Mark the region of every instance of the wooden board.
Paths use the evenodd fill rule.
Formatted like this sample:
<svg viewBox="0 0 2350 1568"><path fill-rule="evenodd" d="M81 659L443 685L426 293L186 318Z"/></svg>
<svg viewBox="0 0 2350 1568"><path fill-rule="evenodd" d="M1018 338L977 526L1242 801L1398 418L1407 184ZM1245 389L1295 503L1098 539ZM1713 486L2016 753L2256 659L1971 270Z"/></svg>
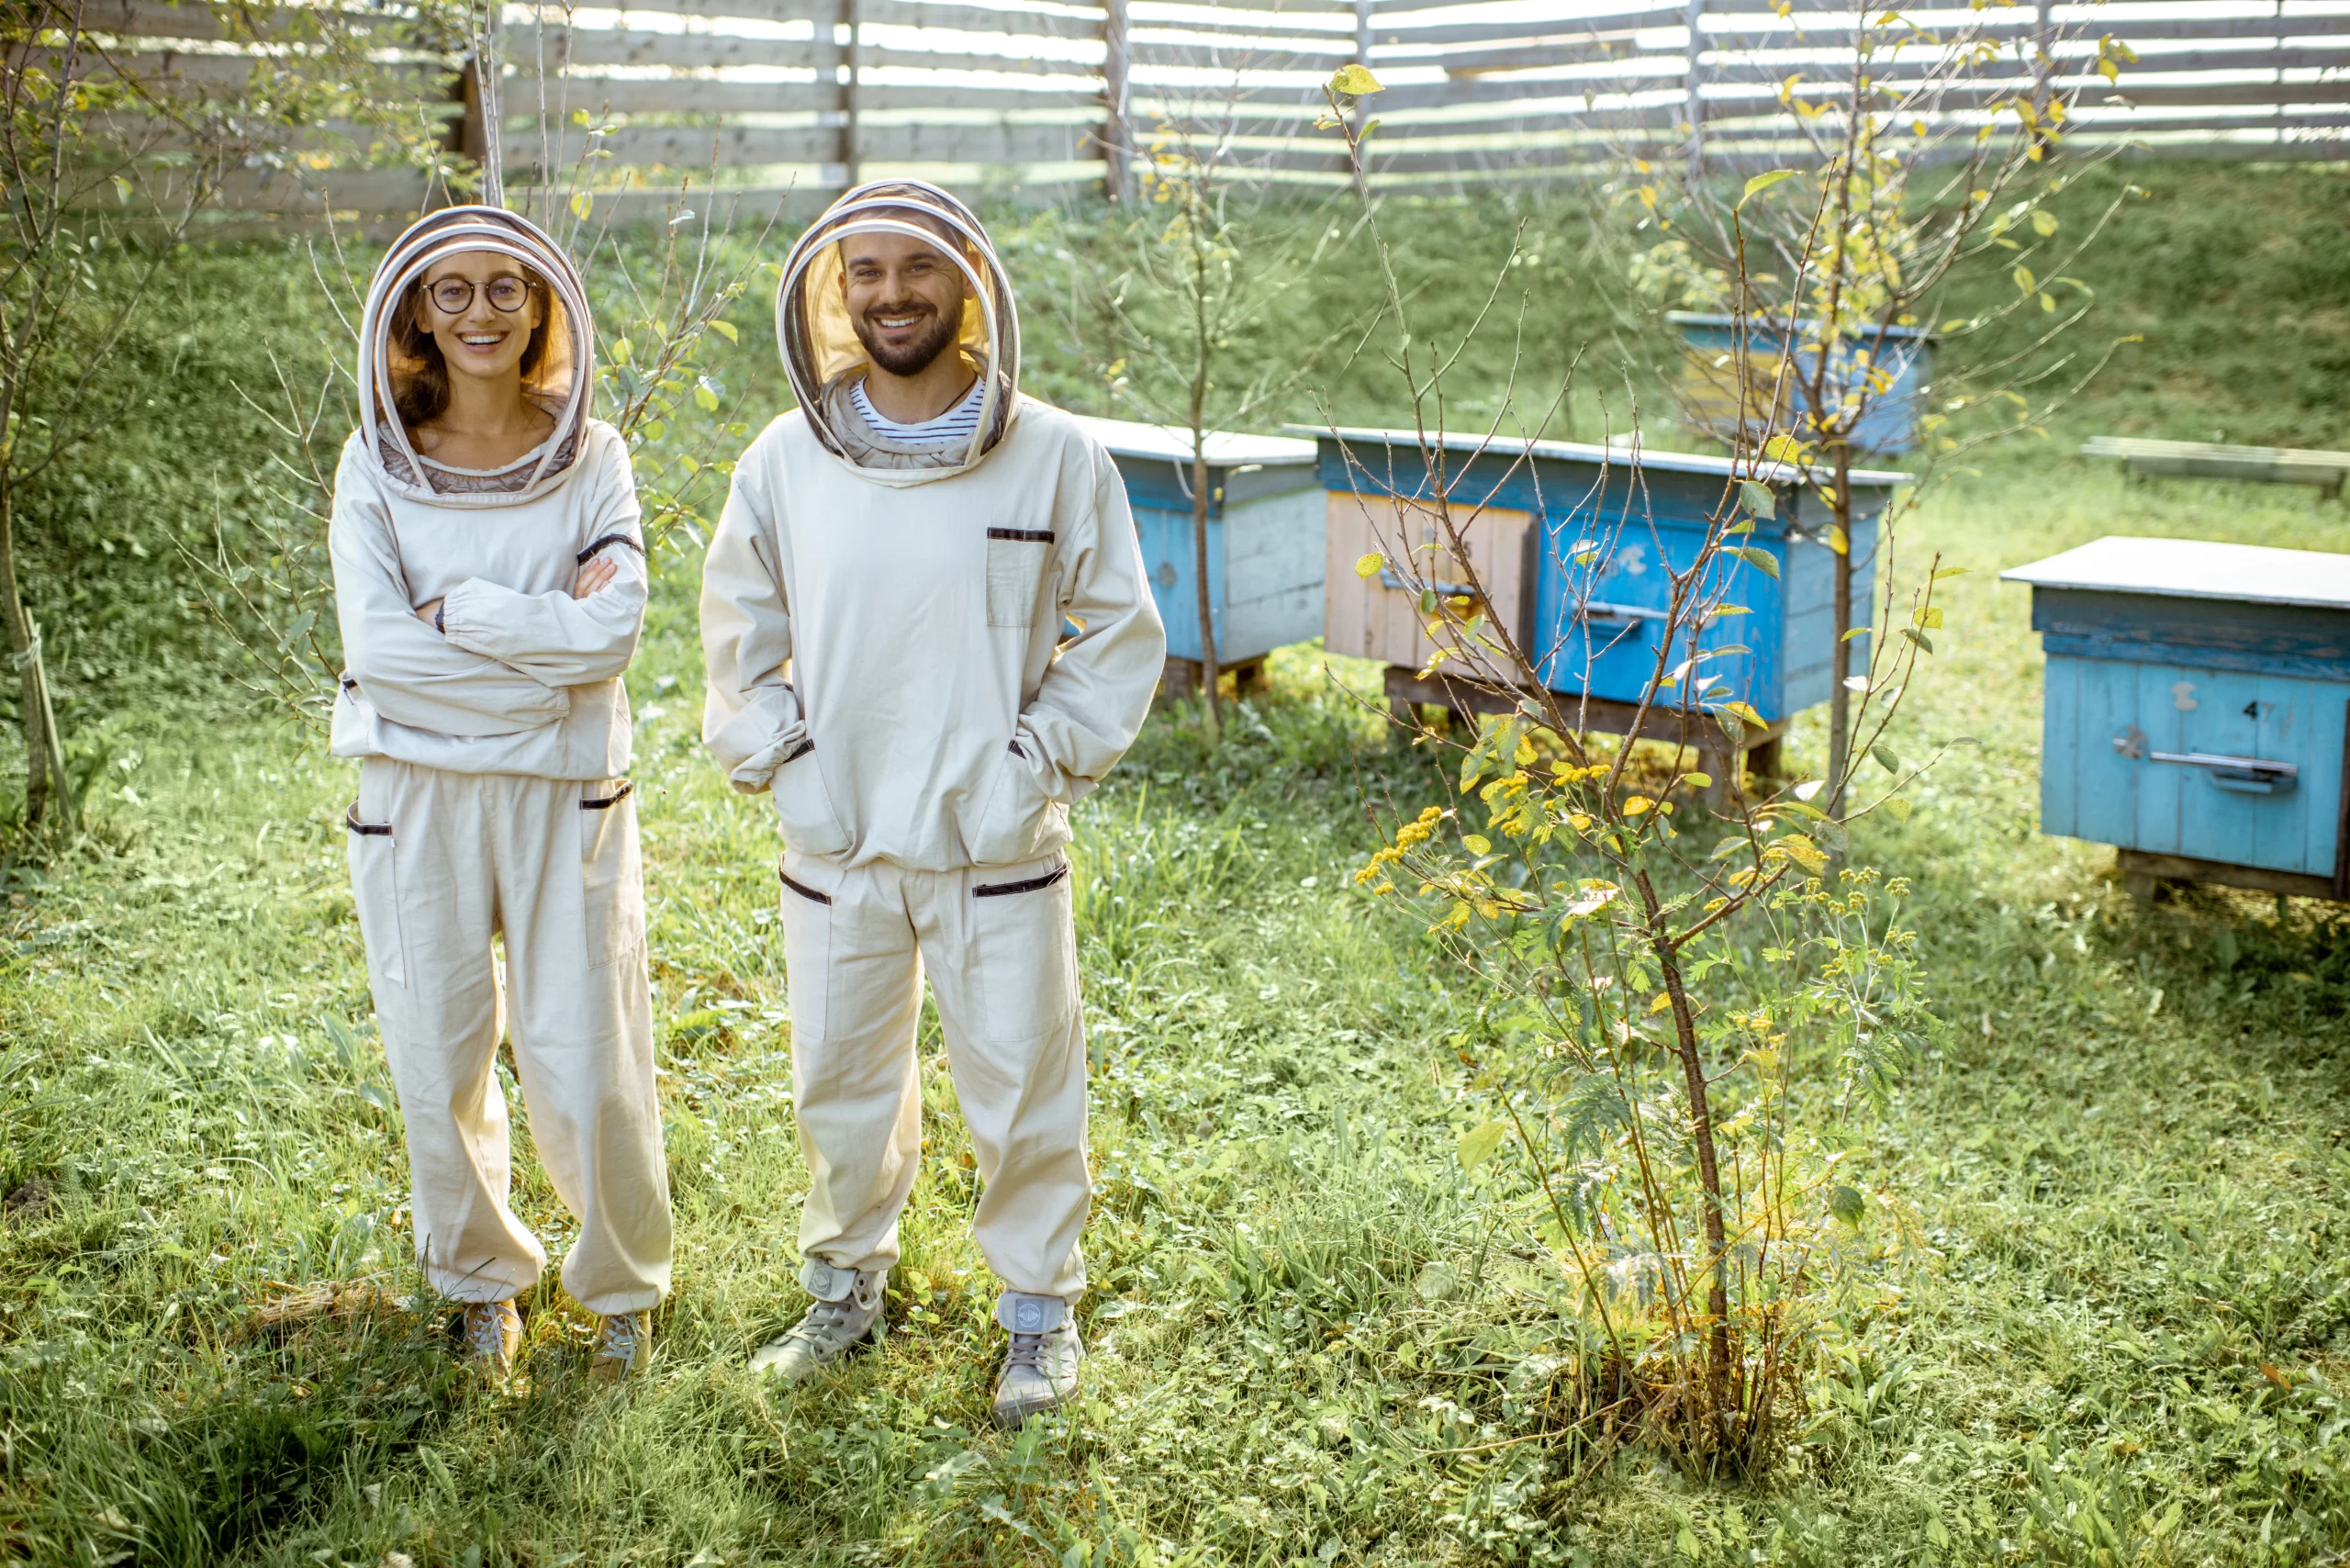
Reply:
<svg viewBox="0 0 2350 1568"><path fill-rule="evenodd" d="M2135 471L2164 476L2213 477L2248 481L2308 485L2340 492L2350 471L2350 453L2096 436L2080 447L2081 456L2122 459Z"/></svg>
<svg viewBox="0 0 2350 1568"><path fill-rule="evenodd" d="M1433 653L1416 594L1383 582L1381 576L1359 578L1355 566L1361 556L1376 551L1394 561L1434 537L1435 525L1425 510L1408 508L1390 498L1335 491L1327 493L1324 632L1326 650L1419 669ZM1522 622L1524 547L1531 513L1488 507L1465 530L1470 558L1486 592L1488 618L1515 632ZM1431 575L1449 581L1449 560L1422 552L1416 559L1441 563Z"/></svg>
<svg viewBox="0 0 2350 1568"><path fill-rule="evenodd" d="M2292 896L2337 901L2350 899L2335 879L2266 869L2185 857L2125 849L2117 850L2116 870L2135 897L2150 897L2154 884L2165 881L2215 884Z"/></svg>
<svg viewBox="0 0 2350 1568"><path fill-rule="evenodd" d="M1100 156L1090 125L934 124L860 126L856 140L858 157L865 162L968 163L989 165L1043 163ZM826 127L774 129L721 126L695 127L630 127L612 131L600 144L616 163L699 169L833 162L840 157L841 130ZM572 129L545 151L536 134L510 135L505 146L510 166L536 165L550 156L554 169L566 170L578 161L587 143L581 132Z"/></svg>
<svg viewBox="0 0 2350 1568"><path fill-rule="evenodd" d="M1745 793L1748 765L1761 777L1776 776L1786 725L1744 726L1735 742L1712 715L1659 705L1640 705L1571 693L1560 693L1568 725L1587 733L1609 734L1673 745L1694 754L1696 768L1713 780L1701 792L1710 810L1721 811L1734 791ZM1437 675L1423 677L1415 669L1392 665L1383 674L1383 691L1392 710L1399 713L1408 705L1438 706L1463 716L1514 712L1528 692L1516 689L1494 689Z"/></svg>

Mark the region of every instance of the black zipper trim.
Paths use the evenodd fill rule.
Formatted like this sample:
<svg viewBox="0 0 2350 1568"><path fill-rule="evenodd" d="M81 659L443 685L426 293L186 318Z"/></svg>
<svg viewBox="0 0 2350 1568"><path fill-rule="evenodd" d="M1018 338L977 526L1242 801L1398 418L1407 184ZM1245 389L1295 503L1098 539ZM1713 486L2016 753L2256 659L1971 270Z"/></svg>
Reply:
<svg viewBox="0 0 2350 1568"><path fill-rule="evenodd" d="M576 564L584 565L594 555L607 546L616 543L623 544L633 550L642 557L645 553L643 545L633 537L621 532L613 532L598 537L576 555Z"/></svg>
<svg viewBox="0 0 2350 1568"><path fill-rule="evenodd" d="M974 897L992 897L1022 894L1046 889L1066 879L1069 873L1069 866L1064 865L1043 876L1013 882L982 885L972 888Z"/></svg>
<svg viewBox="0 0 2350 1568"><path fill-rule="evenodd" d="M393 836L394 831L392 824L365 823L358 820L355 801L346 812L345 825L350 831L364 835Z"/></svg>
<svg viewBox="0 0 2350 1568"><path fill-rule="evenodd" d="M802 897L817 903L829 906L834 902L831 896L804 885L791 878L788 874L778 871L782 885Z"/></svg>
<svg viewBox="0 0 2350 1568"><path fill-rule="evenodd" d="M985 532L989 540L1002 540L1025 543L1050 543L1056 540L1056 532L1049 530L1023 530L1002 527L990 527Z"/></svg>
<svg viewBox="0 0 2350 1568"><path fill-rule="evenodd" d="M782 758L778 765L778 768L799 759L814 749L812 739L804 739L801 743Z"/></svg>
<svg viewBox="0 0 2350 1568"><path fill-rule="evenodd" d="M632 781L622 779L610 796L599 799L582 798L580 804L581 810L603 810L610 808L632 794Z"/></svg>

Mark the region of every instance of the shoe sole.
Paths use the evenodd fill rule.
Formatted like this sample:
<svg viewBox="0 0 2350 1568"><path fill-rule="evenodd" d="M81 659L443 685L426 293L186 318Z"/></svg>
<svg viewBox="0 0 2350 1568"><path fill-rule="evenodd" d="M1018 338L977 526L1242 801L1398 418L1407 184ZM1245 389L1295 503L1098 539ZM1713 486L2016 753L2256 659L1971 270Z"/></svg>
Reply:
<svg viewBox="0 0 2350 1568"><path fill-rule="evenodd" d="M795 1374L780 1370L780 1352L788 1340L771 1341L754 1353L749 1364L751 1371L764 1378L794 1386L813 1380L818 1374L839 1368L853 1358L866 1353L878 1353L888 1332L886 1318L878 1316L871 1329L831 1358L807 1363L805 1371ZM778 1361L762 1365L759 1358L770 1350L778 1350Z"/></svg>
<svg viewBox="0 0 2350 1568"><path fill-rule="evenodd" d="M1060 1408L1073 1402L1077 1395L1073 1393L1059 1399L1027 1402L1008 1408L1001 1406L993 1407L992 1417L999 1428L1007 1431L1016 1430L1029 1418Z"/></svg>

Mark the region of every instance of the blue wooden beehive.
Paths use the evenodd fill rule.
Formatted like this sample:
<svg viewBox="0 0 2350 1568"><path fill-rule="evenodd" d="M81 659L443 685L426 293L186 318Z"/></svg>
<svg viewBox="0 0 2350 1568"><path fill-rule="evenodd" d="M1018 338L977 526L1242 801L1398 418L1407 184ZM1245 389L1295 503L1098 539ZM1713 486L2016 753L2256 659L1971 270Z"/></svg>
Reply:
<svg viewBox="0 0 2350 1568"><path fill-rule="evenodd" d="M1869 363L1886 377L1885 385L1874 392L1875 401L1852 432L1852 445L1861 450L1895 457L1915 449L1926 387L1931 381L1935 332L1922 327L1865 328L1840 344L1831 358L1829 389L1836 394ZM1718 428L1734 422L1739 414L1734 367L1724 358L1737 353L1739 319L1729 315L1671 310L1666 319L1679 330L1691 356L1682 393L1702 423ZM1745 332L1746 351L1755 361L1761 388L1770 388L1788 336L1785 327L1749 319ZM1797 375L1808 376L1817 364L1818 349L1805 349L1799 341L1793 368ZM1796 330L1817 332L1810 323L1799 323Z"/></svg>
<svg viewBox="0 0 2350 1568"><path fill-rule="evenodd" d="M2350 858L2345 858L2344 716L2350 714L2350 555L2188 541L2109 537L2003 575L2033 587L2032 619L2046 655L2041 830L2118 846L2133 883L2164 878L2220 882L2321 897L2350 897Z"/></svg>
<svg viewBox="0 0 2350 1568"><path fill-rule="evenodd" d="M1320 631L1324 575L1324 503L1315 473L1314 442L1292 438L1213 431L1207 441L1210 502L1207 517L1210 589L1218 665L1226 670L1255 665L1274 648L1310 639ZM1109 448L1125 479L1153 594L1166 628L1169 657L1196 663L1202 659L1192 535L1192 437L1187 429L1082 417L1079 422Z"/></svg>
<svg viewBox="0 0 2350 1568"><path fill-rule="evenodd" d="M1449 477L1453 499L1483 505L1470 532L1470 554L1491 601L1490 609L1539 660L1543 686L1614 703L1639 703L1658 674L1657 647L1671 594L1668 575L1695 560L1734 473L1728 457L1642 452L1554 441L1486 442L1464 434L1443 443L1461 460ZM1774 727L1830 695L1834 660L1832 554L1827 545L1797 535L1828 530L1826 501L1782 466L1764 476L1774 507L1742 542L1768 553L1780 568L1775 577L1745 562L1721 558L1727 602L1747 612L1718 617L1702 634L1703 672L1719 677L1702 702L1747 701ZM1332 496L1326 648L1413 669L1426 664L1429 649L1418 602L1390 572L1363 579L1334 564L1424 543L1397 534L1415 526L1389 498L1433 494L1418 436L1413 431L1344 429L1321 435L1321 480ZM1904 474L1860 469L1851 475L1855 499L1856 624L1867 625L1878 519ZM1852 643L1852 669L1866 668L1865 638Z"/></svg>

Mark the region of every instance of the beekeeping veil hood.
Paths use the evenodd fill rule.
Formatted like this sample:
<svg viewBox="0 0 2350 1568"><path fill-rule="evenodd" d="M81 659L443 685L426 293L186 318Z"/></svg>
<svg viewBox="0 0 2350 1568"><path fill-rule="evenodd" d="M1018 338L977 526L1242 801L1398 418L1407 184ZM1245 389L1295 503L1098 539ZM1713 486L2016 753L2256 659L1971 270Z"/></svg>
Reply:
<svg viewBox="0 0 2350 1568"><path fill-rule="evenodd" d="M1017 313L1009 282L980 223L966 206L939 188L912 179L871 182L846 192L799 239L787 258L778 294L777 326L779 353L809 424L825 448L869 479L893 487L918 484L968 471L1002 441L1016 418L1020 342ZM868 370L868 354L856 332L843 293L840 241L859 233L900 233L934 245L962 271L967 286L956 348L984 384L979 424L968 446L941 453L914 451L878 438L852 410L846 393Z"/></svg>
<svg viewBox="0 0 2350 1568"><path fill-rule="evenodd" d="M392 489L411 498L451 506L490 507L517 504L547 493L566 480L580 451L593 383L593 324L578 272L554 241L529 220L496 206L462 206L431 212L408 229L387 252L370 286L361 328L358 354L362 443ZM519 263L518 272L543 286L534 290L546 321L539 356L524 372L524 393L555 418L554 429L543 444L507 469L487 474L435 465L420 457L397 409L397 398L426 364L401 352L394 330L420 297L421 280L431 267L454 253L490 251Z"/></svg>

